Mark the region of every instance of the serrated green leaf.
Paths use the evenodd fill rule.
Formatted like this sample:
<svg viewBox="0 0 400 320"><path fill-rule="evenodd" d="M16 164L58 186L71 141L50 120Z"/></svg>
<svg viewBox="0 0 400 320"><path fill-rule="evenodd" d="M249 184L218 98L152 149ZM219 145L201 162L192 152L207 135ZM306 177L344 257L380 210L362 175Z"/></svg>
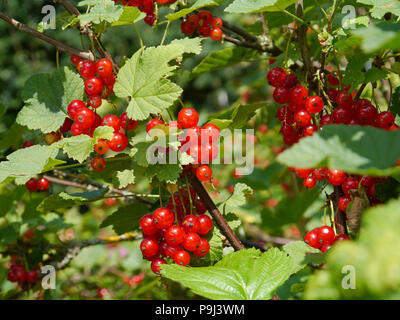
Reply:
<svg viewBox="0 0 400 320"><path fill-rule="evenodd" d="M201 42L205 39L203 38L195 37L197 38L191 38L175 39L169 44L174 45L182 45L184 48L184 53L187 53L200 54L202 50Z"/></svg>
<svg viewBox="0 0 400 320"><path fill-rule="evenodd" d="M234 186L234 190L232 194L227 200L220 204L219 205L220 210L227 213L230 212L236 212L238 208L246 203L246 195L249 195L253 193L253 191L250 187L243 183L238 183Z"/></svg>
<svg viewBox="0 0 400 320"><path fill-rule="evenodd" d="M147 168L147 172L148 176L152 178L156 176L159 181L164 181L168 183L176 183L182 171L182 168L180 164L154 164L156 165L152 165Z"/></svg>
<svg viewBox="0 0 400 320"><path fill-rule="evenodd" d="M119 5L115 5L115 2L111 0L104 0L102 1L97 1L96 3L92 2L80 2L81 6L87 5L91 5L89 12L79 15L80 22L84 25L90 23L99 24L104 21L110 23L118 21L123 12L123 8Z"/></svg>
<svg viewBox="0 0 400 320"><path fill-rule="evenodd" d="M88 157L94 150L93 149L95 143L93 138L83 133L82 135L65 138L50 146L55 149L58 148L62 148L65 153L71 158L81 163L85 161Z"/></svg>
<svg viewBox="0 0 400 320"><path fill-rule="evenodd" d="M365 76L364 83L369 83L369 82L373 83L378 81L382 79L386 79L389 75L389 72L385 70L379 69L373 66L369 70L365 72Z"/></svg>
<svg viewBox="0 0 400 320"><path fill-rule="evenodd" d="M37 210L41 212L46 212L64 208L72 207L99 200L108 192L108 189L100 189L92 191L79 193L69 194L65 192L57 193L59 194L54 194L42 200L40 204L38 205Z"/></svg>
<svg viewBox="0 0 400 320"><path fill-rule="evenodd" d="M320 253L320 250L313 248L308 245L303 241L293 241L283 246L283 250L292 258L292 267L291 272L292 274L297 272L304 268L307 264L306 254L309 253Z"/></svg>
<svg viewBox="0 0 400 320"><path fill-rule="evenodd" d="M171 21L174 21L187 15L198 9L209 6L215 6L222 2L221 0L197 0L196 2L192 4L192 6L180 10L180 11L167 15L166 18Z"/></svg>
<svg viewBox="0 0 400 320"><path fill-rule="evenodd" d="M145 204L139 203L135 203L127 206L121 207L110 216L108 217L102 222L101 227L103 228L108 226L112 226L114 231L118 234L122 234L137 229L139 225L139 221L141 217L149 212L149 208Z"/></svg>
<svg viewBox="0 0 400 320"><path fill-rule="evenodd" d="M123 11L118 20L112 23L111 26L118 26L132 24L144 18L146 13L142 13L137 7L125 6L124 5L123 10Z"/></svg>
<svg viewBox="0 0 400 320"><path fill-rule="evenodd" d="M15 178L16 184L24 184L31 178L42 172L50 159L55 159L58 153L58 150L52 149L46 146L36 145L27 148L20 149L7 156L7 161L0 162L0 182L4 181L6 178L11 177Z"/></svg>
<svg viewBox="0 0 400 320"><path fill-rule="evenodd" d="M125 188L130 184L134 184L135 180L134 170L132 169L133 170L125 169L127 170L119 171L116 174L119 184L119 188Z"/></svg>
<svg viewBox="0 0 400 320"><path fill-rule="evenodd" d="M163 265L161 273L166 277L182 284L190 288L193 292L209 299L256 300L271 299L277 288L285 282L290 275L291 258L277 248L272 248L260 256L260 252L254 249L241 250L227 255L220 261L212 267L187 268L176 265Z"/></svg>
<svg viewBox="0 0 400 320"><path fill-rule="evenodd" d="M385 14L388 13L392 13L397 16L400 16L400 2L392 0L357 0L357 4L358 3L374 6L370 9L371 16L374 18L378 19L382 19Z"/></svg>
<svg viewBox="0 0 400 320"><path fill-rule="evenodd" d="M182 92L181 88L166 78L171 75L171 72L177 67L169 65L169 61L182 57L185 48L181 45L169 45L167 46L152 47L144 50L140 50L131 57L119 71L116 83L114 87L115 94L119 97L124 98L128 97L130 100L127 110L128 117L137 120L145 120L152 113L156 114L161 112L173 104Z"/></svg>
<svg viewBox="0 0 400 320"><path fill-rule="evenodd" d="M291 167L310 168L322 167L335 168L342 170L348 173L378 176L386 176L393 175L400 172L400 168L395 166L396 161L400 158L400 131L388 131L371 127L363 126L329 125L312 136L303 139L298 143L286 150L277 157L278 161Z"/></svg>
<svg viewBox="0 0 400 320"><path fill-rule="evenodd" d="M233 13L244 13L265 12L278 12L284 10L291 5L298 1L292 0L236 0L230 4L225 10L226 12Z"/></svg>
<svg viewBox="0 0 400 320"><path fill-rule="evenodd" d="M82 80L79 75L68 68L65 67L51 74L40 74L32 76L26 83L22 92L22 97L25 103L25 105L19 113L16 120L20 125L24 125L33 130L38 129L45 133L56 131L61 127L67 115L67 107L70 102L75 99L82 99L84 94L84 85Z"/></svg>
<svg viewBox="0 0 400 320"><path fill-rule="evenodd" d="M96 128L93 134L93 139L96 143L99 139L111 140L113 137L114 130L112 127L108 126L100 126Z"/></svg>
<svg viewBox="0 0 400 320"><path fill-rule="evenodd" d="M25 130L25 127L20 126L19 124L15 122L4 132L0 135L0 148L4 148L13 147L16 149L20 146L20 142L22 137Z"/></svg>
<svg viewBox="0 0 400 320"><path fill-rule="evenodd" d="M344 74L343 81L346 85L351 85L350 91L356 89L358 85L364 82L365 82L365 74L363 71L365 64L369 59L369 56L357 55L350 58Z"/></svg>

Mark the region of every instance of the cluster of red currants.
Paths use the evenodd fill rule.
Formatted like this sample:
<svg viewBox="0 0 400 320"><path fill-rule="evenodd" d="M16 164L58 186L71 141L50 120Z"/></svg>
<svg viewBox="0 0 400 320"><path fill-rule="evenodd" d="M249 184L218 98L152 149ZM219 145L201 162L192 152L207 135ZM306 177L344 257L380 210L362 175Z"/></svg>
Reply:
<svg viewBox="0 0 400 320"><path fill-rule="evenodd" d="M193 164L184 168L186 169L193 169L199 180L203 182L211 180L212 174L212 169L207 164L211 163L218 155L219 151L217 146L214 144L218 141L220 132L219 127L209 122L201 127L198 126L199 116L196 110L192 108L183 108L178 115L178 121L171 121L166 124L161 119L153 119L148 122L146 126L147 133L158 126L164 126L173 127L179 130L185 129L179 136L179 140L181 143L179 150L186 153L191 156L194 160Z"/></svg>
<svg viewBox="0 0 400 320"><path fill-rule="evenodd" d="M39 276L38 272L39 266L30 271L27 271L21 262L21 258L20 258L16 256L12 256L12 262L10 267L10 271L8 272L7 277L10 282L17 283L21 287L28 283L29 284L34 284L39 281Z"/></svg>
<svg viewBox="0 0 400 320"><path fill-rule="evenodd" d="M197 27L197 32L200 36L205 37L209 37L214 40L217 41L222 39L223 35L222 27L223 23L222 19L213 16L211 12L207 10L203 10L196 14L192 14L187 17L181 24L181 31L186 35L191 35L195 32Z"/></svg>
<svg viewBox="0 0 400 320"><path fill-rule="evenodd" d="M322 253L328 250L336 243L340 241L347 240L351 239L345 234L335 235L335 231L331 227L327 226L323 226L321 227L315 228L306 234L303 241L313 248L320 249Z"/></svg>
<svg viewBox="0 0 400 320"><path fill-rule="evenodd" d="M331 105L335 106L331 113L325 107L324 100L318 96L309 96L308 90L304 86L298 85L298 80L295 74L287 73L283 68L275 67L270 70L267 76L268 82L274 87L273 98L277 103L282 104L277 111L276 117L282 122L281 131L285 144L290 146L298 142L302 137L310 136L325 125L329 124L366 125L373 126L387 130L397 130L398 126L394 122L395 118L393 113L389 111L378 112L369 100L365 99L354 100L355 93L349 93L349 87L343 86L343 90L337 89L341 82L336 73L329 73L327 79L329 86L327 92ZM344 195L341 199L341 209L345 212L347 205L351 200L349 191L358 189L360 185L364 187L372 205L380 203L375 197L375 184L385 181L384 179L377 179L366 176L348 176L345 172L335 169L329 170L322 167L314 170L295 168L291 168L299 177L304 179L303 184L308 188L314 188L317 182L325 180L332 185L337 186L341 185Z"/></svg>
<svg viewBox="0 0 400 320"><path fill-rule="evenodd" d="M189 265L191 258L190 253L198 257L203 257L208 254L210 247L209 242L200 236L205 236L210 232L213 227L212 219L207 215L204 214L206 210L203 204L198 200L194 190L190 188L190 197L186 188L183 188L173 195L170 199L167 207L156 209L153 214L146 215L142 217L139 223L141 229L143 233L144 239L141 243L140 248L144 258L152 262L150 267L154 273L158 274L160 270L160 265L168 263L166 259L171 259L177 264L184 266ZM194 204L197 214L190 213ZM176 217L173 213L176 212Z"/></svg>
<svg viewBox="0 0 400 320"><path fill-rule="evenodd" d="M146 13L146 18L145 16L144 20L148 25L154 25L157 19L157 17L155 13L155 3L157 2L158 4L167 5L171 4L177 1L178 0L113 0L116 2L121 2L126 6L132 6L136 7L142 12Z"/></svg>
<svg viewBox="0 0 400 320"><path fill-rule="evenodd" d="M33 178L29 179L25 184L26 188L31 192L40 191L47 191L50 186L50 182L45 178L44 177L37 179Z"/></svg>

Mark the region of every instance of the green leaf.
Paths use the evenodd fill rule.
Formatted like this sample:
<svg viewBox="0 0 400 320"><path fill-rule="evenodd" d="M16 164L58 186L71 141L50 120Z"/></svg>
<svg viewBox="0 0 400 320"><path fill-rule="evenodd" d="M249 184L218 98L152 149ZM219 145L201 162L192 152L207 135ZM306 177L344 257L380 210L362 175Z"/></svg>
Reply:
<svg viewBox="0 0 400 320"><path fill-rule="evenodd" d="M114 22L112 22L111 26L117 26L133 24L138 21L144 18L145 14L140 11L137 7L125 6L124 5L123 10L123 11L118 20Z"/></svg>
<svg viewBox="0 0 400 320"><path fill-rule="evenodd" d="M369 56L364 56L360 54L357 54L349 59L349 62L346 68L346 70L344 74L343 82L347 85L351 85L350 91L356 89L358 85L364 82L366 82L365 79L365 75L363 71L365 64L369 59Z"/></svg>
<svg viewBox="0 0 400 320"><path fill-rule="evenodd" d="M133 168L132 170L126 169L127 170L119 171L116 174L119 184L119 188L125 188L130 184L134 184L135 180L134 172Z"/></svg>
<svg viewBox="0 0 400 320"><path fill-rule="evenodd" d="M62 208L67 208L80 205L87 203L96 201L102 198L108 191L108 189L100 189L92 191L79 193L69 194L65 192L57 193L59 194L54 194L46 198L41 202L37 208L38 211L43 212L51 211L56 210Z"/></svg>
<svg viewBox="0 0 400 320"><path fill-rule="evenodd" d="M197 38L190 38L176 39L174 40L169 44L174 45L182 45L184 48L184 53L187 53L200 54L202 50L201 42L205 39L203 38L195 37Z"/></svg>
<svg viewBox="0 0 400 320"><path fill-rule="evenodd" d="M400 157L400 131L388 131L371 127L363 126L329 125L324 127L322 131L315 133L313 136L302 139L300 142L286 150L277 157L278 161L291 167L310 168L324 167L340 169L348 173L377 176L387 176L399 173L400 168L395 168L395 163Z"/></svg>
<svg viewBox="0 0 400 320"><path fill-rule="evenodd" d="M14 122L7 130L0 135L0 149L5 148L11 147L15 147L15 149L19 148L22 137L25 130L25 127L20 126L18 123Z"/></svg>
<svg viewBox="0 0 400 320"><path fill-rule="evenodd" d="M51 74L40 74L32 76L26 83L22 93L22 97L25 103L25 105L18 115L16 122L33 130L38 129L45 133L56 131L61 127L67 115L67 107L70 102L75 99L82 99L84 94L84 84L79 75L66 67Z"/></svg>
<svg viewBox="0 0 400 320"><path fill-rule="evenodd" d="M145 204L139 203L134 203L124 207L119 207L117 211L116 211L110 216L105 219L102 223L100 227L103 228L108 226L112 226L113 230L119 235L137 229L139 225L139 221L141 217L149 212L149 208Z"/></svg>
<svg viewBox="0 0 400 320"><path fill-rule="evenodd" d="M174 21L187 15L198 9L208 6L215 6L222 2L222 0L197 0L196 2L192 4L192 6L180 10L180 11L167 15L166 18L171 21Z"/></svg>
<svg viewBox="0 0 400 320"><path fill-rule="evenodd" d="M140 50L127 60L124 66L120 69L114 89L116 96L123 98L129 98L130 102L127 108L128 117L137 120L145 120L152 113L156 114L161 112L173 104L182 92L181 88L167 79L167 78L176 67L169 65L169 61L182 57L184 50L183 45L170 45L166 46L152 47L144 50Z"/></svg>
<svg viewBox="0 0 400 320"><path fill-rule="evenodd" d="M238 208L246 203L246 195L250 195L254 192L253 191L250 187L243 183L238 183L234 186L234 190L232 194L227 200L220 204L219 205L220 210L223 212L236 212Z"/></svg>
<svg viewBox="0 0 400 320"><path fill-rule="evenodd" d="M400 227L400 198L369 209L363 214L358 240L340 242L327 252L326 268L315 273L307 284L305 294L305 299L362 299L366 300L387 299L399 299L400 273L400 236L398 231ZM342 284L349 285L351 279L355 280L353 288L347 289Z"/></svg>
<svg viewBox="0 0 400 320"><path fill-rule="evenodd" d="M256 300L271 299L277 288L285 282L290 275L291 262L291 258L285 253L276 248L273 248L261 255L259 251L254 249L241 250L227 255L220 261L212 267L198 267L193 268L174 265L163 265L161 272L163 276L178 282L188 287L195 293L209 299Z"/></svg>
<svg viewBox="0 0 400 320"><path fill-rule="evenodd" d="M91 6L89 12L79 15L79 19L81 24L85 25L90 23L99 24L104 21L110 23L118 21L123 12L123 8L119 5L115 5L115 2L111 0L103 0L95 2L97 3L84 1L80 2L80 6L89 5Z"/></svg>
<svg viewBox="0 0 400 320"><path fill-rule="evenodd" d="M373 66L369 70L365 72L365 76L364 83L369 83L369 82L373 83L378 81L382 79L386 79L389 75L389 72L385 70L379 69Z"/></svg>
<svg viewBox="0 0 400 320"><path fill-rule="evenodd" d="M153 178L151 177L156 177L160 181L165 181L168 183L176 183L182 171L182 168L180 164L154 164L156 165L152 165L147 168L147 176Z"/></svg>
<svg viewBox="0 0 400 320"><path fill-rule="evenodd" d="M298 1L292 0L236 0L230 4L225 10L226 12L233 13L244 13L265 12L271 12L284 11L288 7Z"/></svg>
<svg viewBox="0 0 400 320"><path fill-rule="evenodd" d="M283 250L292 258L292 267L291 272L292 274L296 273L302 269L307 265L308 261L306 258L307 253L316 253L316 254L320 253L320 250L318 249L313 248L308 245L303 241L293 241L283 246Z"/></svg>
<svg viewBox="0 0 400 320"><path fill-rule="evenodd" d="M19 223L13 223L9 225L1 228L0 229L0 244L5 245L7 245L13 243L18 239L19 233Z"/></svg>
<svg viewBox="0 0 400 320"><path fill-rule="evenodd" d="M395 115L400 116L400 86L396 88L395 88L394 92L392 96L391 105L390 111L394 113Z"/></svg>
<svg viewBox="0 0 400 320"><path fill-rule="evenodd" d="M0 197L0 204L1 202L0 211L0 217L4 216L6 214L11 211L14 206L15 202L20 200L25 193L26 191L26 187L24 186L19 186L11 189L11 190L7 188L1 190Z"/></svg>
<svg viewBox="0 0 400 320"><path fill-rule="evenodd" d="M382 19L385 14L388 13L392 13L397 16L400 16L400 2L392 0L357 0L357 4L358 3L374 6L370 9L371 16L374 18L378 19Z"/></svg>
<svg viewBox="0 0 400 320"><path fill-rule="evenodd" d="M212 72L226 67L238 64L243 62L246 55L250 50L245 48L239 47L231 47L233 48L222 49L224 50L215 51L211 53L206 57L193 69L192 74L196 75L208 72Z"/></svg>
<svg viewBox="0 0 400 320"><path fill-rule="evenodd" d="M58 151L47 146L35 145L28 148L19 149L7 156L7 161L0 162L0 182L4 181L6 178L11 177L15 178L16 184L24 184L31 178L42 172L49 162L57 156ZM60 162L52 162L56 164Z"/></svg>

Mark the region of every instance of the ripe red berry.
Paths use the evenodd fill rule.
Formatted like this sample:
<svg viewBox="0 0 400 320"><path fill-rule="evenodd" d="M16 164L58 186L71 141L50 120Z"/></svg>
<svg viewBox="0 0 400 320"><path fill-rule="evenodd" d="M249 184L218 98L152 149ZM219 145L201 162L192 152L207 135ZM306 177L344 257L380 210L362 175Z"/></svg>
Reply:
<svg viewBox="0 0 400 320"><path fill-rule="evenodd" d="M346 212L347 207L348 205L351 201L351 197L349 195L345 195L345 196L340 197L338 202L338 206L341 211Z"/></svg>
<svg viewBox="0 0 400 320"><path fill-rule="evenodd" d="M108 126L112 127L115 131L119 130L119 129L121 125L120 118L115 115L111 114L104 116L102 120L102 125L107 126Z"/></svg>
<svg viewBox="0 0 400 320"><path fill-rule="evenodd" d="M325 180L327 174L327 170L324 168L316 168L318 169L314 169L312 173L313 178L319 181Z"/></svg>
<svg viewBox="0 0 400 320"><path fill-rule="evenodd" d="M89 78L95 76L96 72L96 63L92 61L88 60L83 60L78 63L78 70L81 76L85 78Z"/></svg>
<svg viewBox="0 0 400 320"><path fill-rule="evenodd" d="M88 132L88 127L87 129L81 128L79 124L75 122L75 123L72 124L71 129L71 133L75 136L83 134L87 134Z"/></svg>
<svg viewBox="0 0 400 320"><path fill-rule="evenodd" d="M70 58L71 63L77 66L78 66L79 62L83 60L82 58L76 55L72 54L71 53Z"/></svg>
<svg viewBox="0 0 400 320"><path fill-rule="evenodd" d="M211 179L212 173L212 169L207 165L202 165L196 169L196 175L199 180L203 182L208 181Z"/></svg>
<svg viewBox="0 0 400 320"><path fill-rule="evenodd" d="M190 233L186 235L183 242L183 246L185 250L192 252L194 251L199 247L201 239L199 235L196 233Z"/></svg>
<svg viewBox="0 0 400 320"><path fill-rule="evenodd" d="M147 133L156 126L159 125L161 125L165 123L162 120L158 119L153 119L149 121L146 126L146 131Z"/></svg>
<svg viewBox="0 0 400 320"><path fill-rule="evenodd" d="M124 151L128 144L128 138L123 134L118 132L114 132L113 137L113 139L109 140L108 143L109 148L113 151L118 152Z"/></svg>
<svg viewBox="0 0 400 320"><path fill-rule="evenodd" d="M328 88L327 93L327 94L329 98L332 102L336 102L338 93L338 90L332 88Z"/></svg>
<svg viewBox="0 0 400 320"><path fill-rule="evenodd" d="M187 20L182 22L180 27L183 34L189 35L193 34L195 30L195 26L190 22Z"/></svg>
<svg viewBox="0 0 400 320"><path fill-rule="evenodd" d="M168 227L164 235L165 240L169 245L176 246L182 243L184 243L183 242L185 238L185 232L183 228L179 226L175 225L171 225L173 226Z"/></svg>
<svg viewBox="0 0 400 320"><path fill-rule="evenodd" d="M359 186L359 180L355 178L349 177L342 183L342 190L345 195L347 195L349 194L349 190L357 190Z"/></svg>
<svg viewBox="0 0 400 320"><path fill-rule="evenodd" d="M213 17L211 12L207 10L203 10L198 13L199 20L200 19L206 21L208 21L212 19L212 17Z"/></svg>
<svg viewBox="0 0 400 320"><path fill-rule="evenodd" d="M208 254L209 253L210 247L209 242L205 239L201 238L200 241L199 245L198 245L197 249L195 249L193 253L197 256L202 257Z"/></svg>
<svg viewBox="0 0 400 320"><path fill-rule="evenodd" d="M38 187L38 181L36 179L32 178L28 180L25 184L26 188L31 192L33 192L37 191Z"/></svg>
<svg viewBox="0 0 400 320"><path fill-rule="evenodd" d="M290 97L290 92L288 88L284 87L276 87L273 93L273 97L276 102L280 104L284 104L288 102Z"/></svg>
<svg viewBox="0 0 400 320"><path fill-rule="evenodd" d="M68 114L69 114L71 118L75 120L76 113L81 109L86 107L86 105L83 101L79 100L73 100L68 106Z"/></svg>
<svg viewBox="0 0 400 320"><path fill-rule="evenodd" d="M294 74L286 74L286 75L284 79L284 87L290 89L297 85L298 81L297 76Z"/></svg>
<svg viewBox="0 0 400 320"><path fill-rule="evenodd" d="M76 113L76 117L75 119L80 128L85 129L90 128L94 123L95 119L95 115L93 111L86 107L81 109Z"/></svg>
<svg viewBox="0 0 400 320"><path fill-rule="evenodd" d="M329 73L327 77L328 82L331 86L335 86L334 87L339 85L339 78L337 77L337 73L335 72L334 74L330 73Z"/></svg>
<svg viewBox="0 0 400 320"><path fill-rule="evenodd" d="M88 101L88 103L91 107L96 109L97 108L101 106L102 102L102 100L100 96L91 96Z"/></svg>
<svg viewBox="0 0 400 320"><path fill-rule="evenodd" d="M308 96L308 90L303 86L297 85L290 90L290 101L292 104L301 106L304 105L305 102Z"/></svg>
<svg viewBox="0 0 400 320"><path fill-rule="evenodd" d="M350 108L353 102L352 97L353 96L349 95L346 91L340 91L337 96L336 101L340 107L345 108Z"/></svg>
<svg viewBox="0 0 400 320"><path fill-rule="evenodd" d="M311 176L308 177L303 180L303 185L307 187L309 189L310 189L314 188L316 184L316 180Z"/></svg>
<svg viewBox="0 0 400 320"><path fill-rule="evenodd" d="M347 176L346 173L337 169L332 169L327 171L327 182L335 186L341 185L345 180Z"/></svg>
<svg viewBox="0 0 400 320"><path fill-rule="evenodd" d="M93 169L94 170L100 172L104 170L106 165L106 164L104 159L100 157L95 157L91 162L91 166Z"/></svg>
<svg viewBox="0 0 400 320"><path fill-rule="evenodd" d="M275 67L270 70L267 75L267 79L270 85L274 86L275 87L282 87L284 84L284 82L286 74L285 70L279 67Z"/></svg>
<svg viewBox="0 0 400 320"><path fill-rule="evenodd" d="M184 219L182 223L182 227L183 227L186 233L190 233L195 232L197 233L200 227L200 224L197 216L193 215L187 215Z"/></svg>
<svg viewBox="0 0 400 320"><path fill-rule="evenodd" d="M332 243L332 244L336 244L338 242L345 240L351 240L349 236L345 234L341 234L337 235Z"/></svg>
<svg viewBox="0 0 400 320"><path fill-rule="evenodd" d="M295 168L294 171L296 175L300 178L306 178L314 171L311 169L305 169L299 168Z"/></svg>
<svg viewBox="0 0 400 320"><path fill-rule="evenodd" d="M152 215L149 214L142 217L139 222L139 225L142 230L144 236L152 236L158 233L158 229L154 221L154 219Z"/></svg>
<svg viewBox="0 0 400 320"><path fill-rule="evenodd" d="M297 112L296 112L294 116L294 119L297 124L298 125L302 127L308 126L309 125L311 121L311 117L310 113L304 110L302 110Z"/></svg>
<svg viewBox="0 0 400 320"><path fill-rule="evenodd" d="M380 112L376 119L376 124L377 122L378 127L385 129L389 129L394 123L395 119L395 117L393 113L389 111Z"/></svg>
<svg viewBox="0 0 400 320"><path fill-rule="evenodd" d="M179 112L178 117L178 123L184 128L190 128L198 125L199 117L197 111L192 108L184 108Z"/></svg>
<svg viewBox="0 0 400 320"><path fill-rule="evenodd" d="M223 33L221 29L219 28L216 28L212 29L209 35L212 40L217 41L221 40L223 36Z"/></svg>
<svg viewBox="0 0 400 320"><path fill-rule="evenodd" d="M210 143L215 142L219 139L220 130L218 126L214 124L210 123L206 123L201 129L201 143L205 143L206 142ZM191 128L186 131L189 132Z"/></svg>
<svg viewBox="0 0 400 320"><path fill-rule="evenodd" d="M318 237L317 232L313 231L311 231L307 233L304 238L304 242L310 246L314 248L320 248L321 244L318 240Z"/></svg>
<svg viewBox="0 0 400 320"><path fill-rule="evenodd" d="M200 19L198 15L194 14L190 15L187 19L187 20L193 27L197 27L199 23Z"/></svg>
<svg viewBox="0 0 400 320"><path fill-rule="evenodd" d="M159 274L161 270L161 265L163 264L167 264L167 263L164 259L160 258L155 258L157 259L153 259L151 263L151 269L155 274Z"/></svg>
<svg viewBox="0 0 400 320"><path fill-rule="evenodd" d="M100 95L103 89L103 82L100 78L94 77L92 77L85 81L85 91L88 96L95 96Z"/></svg>
<svg viewBox="0 0 400 320"><path fill-rule="evenodd" d="M39 279L39 276L37 272L33 270L27 273L27 278L28 282L32 283L36 283Z"/></svg>
<svg viewBox="0 0 400 320"><path fill-rule="evenodd" d="M129 131L129 130L133 130L137 126L138 122L135 120L129 118L128 120L127 115L127 113L125 112L121 114L120 119L120 124L121 128L125 130L125 129Z"/></svg>
<svg viewBox="0 0 400 320"><path fill-rule="evenodd" d="M171 226L174 222L175 219L174 214L170 209L166 208L159 208L154 211L153 215L154 221L158 229L163 230L161 229L166 229Z"/></svg>
<svg viewBox="0 0 400 320"><path fill-rule="evenodd" d="M199 225L198 234L201 235L207 235L209 231L213 228L213 223L210 217L206 215L203 214L198 217Z"/></svg>
<svg viewBox="0 0 400 320"><path fill-rule="evenodd" d="M13 283L18 281L18 279L16 275L13 271L10 271L9 273L8 271L7 278L10 282L14 282Z"/></svg>
<svg viewBox="0 0 400 320"><path fill-rule="evenodd" d="M222 19L221 19L218 17L213 17L211 21L211 26L214 28L221 28L223 26L223 22Z"/></svg>
<svg viewBox="0 0 400 320"><path fill-rule="evenodd" d="M49 188L50 184L50 183L47 179L42 177L42 178L39 179L37 183L38 189L40 191L45 191Z"/></svg>
<svg viewBox="0 0 400 320"><path fill-rule="evenodd" d="M94 146L94 150L99 154L103 155L108 151L109 147L106 140L102 139L100 139Z"/></svg>
<svg viewBox="0 0 400 320"><path fill-rule="evenodd" d="M322 99L318 96L311 96L306 99L305 106L308 112L313 113L318 113L322 111L324 104Z"/></svg>
<svg viewBox="0 0 400 320"><path fill-rule="evenodd" d="M24 141L22 145L23 148L27 148L33 146L34 144L33 142L28 140L29 141Z"/></svg>
<svg viewBox="0 0 400 320"><path fill-rule="evenodd" d="M377 111L375 107L369 104L365 105L363 105L359 107L356 114L357 120L360 125L373 125L377 117Z"/></svg>
<svg viewBox="0 0 400 320"><path fill-rule="evenodd" d="M174 259L175 256L178 251L182 249L181 248L180 246L173 246L169 245L164 241L165 242L161 242L160 247L161 245L163 249L162 254L165 257L169 258Z"/></svg>
<svg viewBox="0 0 400 320"><path fill-rule="evenodd" d="M335 237L335 233L333 229L331 227L327 226L321 226L317 232L318 240L321 244L321 245L326 244L330 244L334 241Z"/></svg>
<svg viewBox="0 0 400 320"><path fill-rule="evenodd" d="M101 78L109 78L113 72L113 67L112 63L109 59L103 58L99 60L98 60L96 64L96 70L98 74Z"/></svg>
<svg viewBox="0 0 400 320"><path fill-rule="evenodd" d="M142 253L145 258L151 258L156 256L159 252L159 245L157 241L153 238L146 238L141 242L140 247L140 249Z"/></svg>
<svg viewBox="0 0 400 320"><path fill-rule="evenodd" d="M208 25L204 25L204 24L200 26L199 25L197 32L198 30L198 34L203 37L207 37L210 36L211 31L212 31L210 27Z"/></svg>
<svg viewBox="0 0 400 320"><path fill-rule="evenodd" d="M320 249L322 253L323 253L330 249L332 246L331 244L323 244Z"/></svg>
<svg viewBox="0 0 400 320"><path fill-rule="evenodd" d="M318 128L316 125L312 124L309 125L303 128L303 135L306 136L310 136L319 129Z"/></svg>
<svg viewBox="0 0 400 320"><path fill-rule="evenodd" d="M183 250L180 250L175 254L174 259L175 263L179 265L184 266L188 265L190 261L190 257L189 253Z"/></svg>
<svg viewBox="0 0 400 320"><path fill-rule="evenodd" d="M342 107L338 107L340 108L336 108L333 112L332 115L334 123L341 124L348 124L351 120L351 111Z"/></svg>
<svg viewBox="0 0 400 320"><path fill-rule="evenodd" d="M207 209L201 200L197 200L196 206L196 210L199 215L200 215L204 214L207 210Z"/></svg>

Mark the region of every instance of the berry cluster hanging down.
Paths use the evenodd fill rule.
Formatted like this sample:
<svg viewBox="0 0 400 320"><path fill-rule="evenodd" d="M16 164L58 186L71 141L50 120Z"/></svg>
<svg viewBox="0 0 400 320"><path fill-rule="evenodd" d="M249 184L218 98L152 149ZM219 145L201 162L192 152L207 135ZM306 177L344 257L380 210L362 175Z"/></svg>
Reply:
<svg viewBox="0 0 400 320"><path fill-rule="evenodd" d="M335 231L331 227L327 226L320 226L322 227L315 228L306 234L303 241L313 248L319 249L323 252L325 252L331 248L335 243L345 240L351 240L346 234L335 235Z"/></svg>
<svg viewBox="0 0 400 320"><path fill-rule="evenodd" d="M193 35L197 30L197 34L203 37L209 37L214 40L217 41L222 39L223 35L222 27L223 23L222 19L213 16L211 12L207 10L203 10L196 14L192 14L187 17L181 24L181 31L186 35Z"/></svg>

